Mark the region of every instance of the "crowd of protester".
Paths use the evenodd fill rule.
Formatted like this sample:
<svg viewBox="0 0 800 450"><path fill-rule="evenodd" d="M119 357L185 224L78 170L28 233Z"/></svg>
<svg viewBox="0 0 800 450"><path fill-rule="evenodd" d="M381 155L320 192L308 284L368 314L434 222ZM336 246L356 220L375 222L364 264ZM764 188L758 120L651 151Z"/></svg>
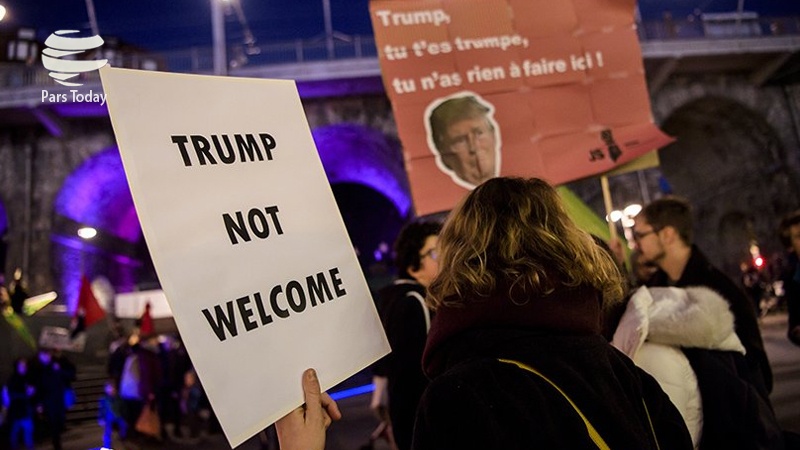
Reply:
<svg viewBox="0 0 800 450"><path fill-rule="evenodd" d="M61 352L40 348L34 359L21 358L15 359L12 374L2 389L2 402L4 417L8 430L10 448L15 449L21 446L32 450L36 441L49 440L55 450L61 450L61 435L64 430L67 409L74 397L71 385L75 378L75 366Z"/></svg>
<svg viewBox="0 0 800 450"><path fill-rule="evenodd" d="M100 401L99 421L104 428L104 441L109 448L114 438L122 440L169 441L184 443L199 442L209 432L218 432L219 428L207 398L184 347L176 335L135 332L113 341L109 349L108 370L109 379L105 387L105 392Z"/></svg>
<svg viewBox="0 0 800 450"><path fill-rule="evenodd" d="M405 448L442 450L472 448L549 448L800 449L799 435L779 428L771 403L772 375L757 321L758 311L741 287L712 265L693 241L692 209L685 199L670 196L651 202L635 220L633 267L627 282L622 275L625 259L618 242L604 243L577 229L566 215L554 190L538 179L492 178L469 193L450 214L432 252L438 256L438 273L428 284L426 303L433 316L419 366L430 380L418 404L411 442ZM342 416L335 402L321 390L314 369L306 370L301 379L306 402L276 423L283 450L323 450L327 426ZM795 222L783 222L780 232L795 262L789 274L800 280L796 255L800 247L800 214ZM399 267L415 269L428 252L418 248L417 260ZM790 320L789 339L800 328ZM382 314L383 325L390 331L389 315ZM392 394L385 400L391 412ZM789 297L790 309L798 299Z"/></svg>
<svg viewBox="0 0 800 450"><path fill-rule="evenodd" d="M385 437L392 449L507 448L575 448L591 444L616 448L787 449L800 447L797 435L780 429L771 404L772 374L757 321L760 311L744 289L713 266L694 242L691 205L683 198L668 196L650 203L636 218L633 230L635 251L626 259L618 241L607 243L578 229L568 218L554 189L539 179L494 178L474 189L451 214L443 228L437 223L415 222L404 227L394 247L399 279L378 293L377 308L394 352L373 366L376 388L372 407L383 422L372 438ZM116 441L199 443L207 433L221 431L190 359L178 336L154 333L148 306L131 334L117 328L108 352L107 379L98 406L98 423L104 428L103 445L111 449ZM10 448L29 448L47 440L59 450L68 409L74 401L75 365L59 351L41 348L32 359L17 358L10 377L2 386L2 421ZM341 416L335 403L320 389L313 369L302 375L306 404L280 420L277 429L286 449L323 449L326 427ZM788 255L781 273L790 312L788 339L799 343L798 302L800 279L800 211L784 218L779 233ZM270 433L261 433L264 448L274 447ZM0 288L0 300L9 305L9 293Z"/></svg>
<svg viewBox="0 0 800 450"><path fill-rule="evenodd" d="M117 448L120 441L129 441L150 444L174 442L184 444L200 443L209 434L221 431L206 396L185 349L177 335L142 332L138 325L129 335L119 328L115 330L118 338L111 342L106 368L107 378L97 404L98 415L97 421L103 430L102 442L96 443L107 448ZM77 401L72 384L76 378L76 367L60 350L41 348L33 358L17 358L14 362L11 376L1 384L0 423L1 448L20 448L33 449L49 441L54 450L62 449L61 437L65 429L67 412Z"/></svg>

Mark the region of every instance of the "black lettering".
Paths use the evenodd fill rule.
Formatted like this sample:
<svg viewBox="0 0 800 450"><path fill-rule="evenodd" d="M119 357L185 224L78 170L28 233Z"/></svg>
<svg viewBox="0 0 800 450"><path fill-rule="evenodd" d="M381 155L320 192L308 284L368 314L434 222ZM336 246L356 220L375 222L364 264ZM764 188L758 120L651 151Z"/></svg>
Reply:
<svg viewBox="0 0 800 450"><path fill-rule="evenodd" d="M299 313L303 312L306 307L306 297L301 285L298 281L292 280L287 285L287 292L286 294L289 305L294 312ZM299 302L295 304L295 297L292 293L292 291L296 291L299 295Z"/></svg>
<svg viewBox="0 0 800 450"><path fill-rule="evenodd" d="M270 293L270 302L271 308L276 314L280 318L288 318L289 316L288 310L280 308L277 303L277 297L282 291L282 287L278 285L273 288Z"/></svg>
<svg viewBox="0 0 800 450"><path fill-rule="evenodd" d="M211 146L208 140L202 136L198 135L192 135L191 138L196 154L201 165L206 165L206 157L212 165L217 163L216 162L210 152Z"/></svg>
<svg viewBox="0 0 800 450"><path fill-rule="evenodd" d="M605 158L605 156L601 149L591 149L589 153L589 161L594 161L601 160Z"/></svg>
<svg viewBox="0 0 800 450"><path fill-rule="evenodd" d="M268 160L273 160L272 152L271 151L276 145L274 138L270 134L264 133L260 133L259 135L265 150Z"/></svg>
<svg viewBox="0 0 800 450"><path fill-rule="evenodd" d="M278 234L281 235L284 233L278 219L277 214L279 211L277 206L265 207L265 211L271 216L273 224Z"/></svg>
<svg viewBox="0 0 800 450"><path fill-rule="evenodd" d="M224 152L217 135L212 135L212 140L216 149L217 153L221 161L226 164L232 164L235 160L235 152L230 141L229 137L226 135L221 135L227 149L227 153Z"/></svg>
<svg viewBox="0 0 800 450"><path fill-rule="evenodd" d="M240 158L243 163L246 159L245 154L246 152L249 159L252 163L256 154L260 162L264 160L263 155L254 136L251 134L247 134L244 136L237 134L234 137L240 153Z"/></svg>
<svg viewBox="0 0 800 450"><path fill-rule="evenodd" d="M237 336L238 332L236 326L234 314L234 309L232 300L226 303L228 313L226 317L220 305L215 305L214 307L215 319L211 314L208 309L203 309L202 312L220 341L224 341L226 337L224 330L225 327L231 335L233 337Z"/></svg>
<svg viewBox="0 0 800 450"><path fill-rule="evenodd" d="M316 274L316 283L313 275L306 277L311 306L316 306L317 304L316 299L319 299L321 304L328 300L332 300L332 295L323 272Z"/></svg>
<svg viewBox="0 0 800 450"><path fill-rule="evenodd" d="M332 280L333 287L337 297L341 297L347 294L344 288L339 288L342 284L342 280L338 278L339 272L338 268L329 269L329 273Z"/></svg>
<svg viewBox="0 0 800 450"><path fill-rule="evenodd" d="M258 311L262 326L273 322L271 315L266 314L266 313L261 296L260 292L256 292L254 295L254 298Z"/></svg>
<svg viewBox="0 0 800 450"><path fill-rule="evenodd" d="M236 221L233 220L229 214L223 212L223 219L225 224L226 230L233 245L238 244L238 240L235 235L234 232L240 236L245 242L249 242L251 240L245 224L242 212L238 211L236 213Z"/></svg>
<svg viewBox="0 0 800 450"><path fill-rule="evenodd" d="M250 228L257 237L264 239L268 237L270 232L266 217L261 211L260 209L254 208L249 211L248 215L248 219L250 226ZM262 226L258 226L259 221ZM256 220L256 216L258 219L258 221Z"/></svg>
<svg viewBox="0 0 800 450"><path fill-rule="evenodd" d="M176 135L178 136L171 136L172 142L178 145L184 163L187 167L191 166L191 162L186 145L187 141L188 143L188 138L185 136Z"/></svg>
<svg viewBox="0 0 800 450"><path fill-rule="evenodd" d="M241 297L236 300L236 301L243 323L247 332L258 327L257 323L250 318L253 316L253 311L247 306L250 302L249 296Z"/></svg>

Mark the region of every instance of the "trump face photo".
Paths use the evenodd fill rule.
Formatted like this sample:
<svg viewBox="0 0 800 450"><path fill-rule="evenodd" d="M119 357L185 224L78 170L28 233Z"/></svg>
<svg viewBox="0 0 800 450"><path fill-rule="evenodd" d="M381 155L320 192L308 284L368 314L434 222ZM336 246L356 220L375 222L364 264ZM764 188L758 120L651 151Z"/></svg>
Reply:
<svg viewBox="0 0 800 450"><path fill-rule="evenodd" d="M491 178L499 175L500 165L500 130L493 117L494 107L474 93L462 92L456 95L434 101L427 109L425 122L428 133L429 146L436 157L436 162L440 170L449 175L455 183L470 189Z"/></svg>

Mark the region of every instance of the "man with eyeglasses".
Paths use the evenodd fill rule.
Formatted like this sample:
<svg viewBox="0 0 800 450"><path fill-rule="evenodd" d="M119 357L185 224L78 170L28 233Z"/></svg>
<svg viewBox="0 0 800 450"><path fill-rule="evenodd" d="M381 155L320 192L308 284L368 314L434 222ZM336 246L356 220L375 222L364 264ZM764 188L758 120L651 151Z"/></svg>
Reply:
<svg viewBox="0 0 800 450"><path fill-rule="evenodd" d="M437 245L441 224L430 222L411 222L402 229L394 243L395 263L399 276L392 284L380 290L377 296L377 308L392 351L372 366L376 388L373 394L371 408L381 417L387 401L383 393L388 394L388 412L396 445L398 450L409 450L417 406L428 383L427 377L423 374L421 362L432 314L424 302L427 288L439 271Z"/></svg>
<svg viewBox="0 0 800 450"><path fill-rule="evenodd" d="M462 95L447 99L438 105L431 111L428 123L430 135L440 169L449 175L457 184L470 189L489 179L499 175L500 159L500 140L498 128L492 117L493 109L491 105L473 95Z"/></svg>
<svg viewBox="0 0 800 450"><path fill-rule="evenodd" d="M727 276L711 264L706 257L693 242L691 207L685 199L674 196L668 196L650 203L636 216L633 228L633 235L637 248L645 259L657 265L659 269L648 282L647 286L673 286L678 287L705 286L717 292L728 302L735 321L735 331L746 350L745 356L747 368L745 377L769 403L768 394L772 389L772 374L755 313L751 303L744 292ZM693 366L704 363L689 358Z"/></svg>

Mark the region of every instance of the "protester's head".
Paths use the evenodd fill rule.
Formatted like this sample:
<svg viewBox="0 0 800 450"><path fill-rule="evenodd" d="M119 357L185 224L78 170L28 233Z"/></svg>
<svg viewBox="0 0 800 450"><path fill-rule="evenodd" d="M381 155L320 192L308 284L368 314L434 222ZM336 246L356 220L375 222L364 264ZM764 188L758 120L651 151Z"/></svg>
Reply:
<svg viewBox="0 0 800 450"><path fill-rule="evenodd" d="M44 366L49 365L52 361L52 354L50 350L46 348L40 348L38 351L38 359L41 364L46 365Z"/></svg>
<svg viewBox="0 0 800 450"><path fill-rule="evenodd" d="M780 226L780 235L781 241L785 248L789 249L799 255L800 255L800 209L789 214L782 219Z"/></svg>
<svg viewBox="0 0 800 450"><path fill-rule="evenodd" d="M0 284L0 312L3 312L2 311L5 307L10 306L10 296L8 290L4 285Z"/></svg>
<svg viewBox="0 0 800 450"><path fill-rule="evenodd" d="M635 219L637 226L640 222L648 224L655 230L662 230L668 227L673 228L681 239L686 245L693 245L693 223L691 206L687 200L681 197L675 196L667 196L660 199L656 200L645 206Z"/></svg>
<svg viewBox="0 0 800 450"><path fill-rule="evenodd" d="M434 222L411 222L401 230L394 244L395 262L400 278L413 279L427 287L438 272L438 262L437 243L441 225Z"/></svg>
<svg viewBox="0 0 800 450"><path fill-rule="evenodd" d="M28 370L28 362L26 358L17 358L14 363L14 373L18 374L23 376L27 374Z"/></svg>
<svg viewBox="0 0 800 450"><path fill-rule="evenodd" d="M476 188L452 211L445 224L439 238L441 271L429 288L428 300L432 307L465 305L483 298L508 295L514 303L523 303L534 297L547 296L559 288L590 286L602 294L605 307L621 299L623 292L623 279L612 257L593 242L589 234L577 228L568 216L556 191L543 180L501 177L489 180Z"/></svg>
<svg viewBox="0 0 800 450"><path fill-rule="evenodd" d="M117 394L117 389L116 384L114 380L107 380L104 385L104 391L107 395L111 397L115 397Z"/></svg>
<svg viewBox="0 0 800 450"><path fill-rule="evenodd" d="M690 205L686 199L675 196L667 196L652 202L644 207L640 213L635 217L635 222L632 230L635 243L645 260L660 265L673 251L690 247L693 242L693 230L692 211Z"/></svg>
<svg viewBox="0 0 800 450"><path fill-rule="evenodd" d="M490 178L497 176L499 171L499 148L498 130L492 118L492 108L479 100L472 94L447 99L432 110L429 119L430 132L435 149L439 156L438 160L446 171L467 187L474 187Z"/></svg>
<svg viewBox="0 0 800 450"><path fill-rule="evenodd" d="M189 387L190 387L194 386L197 382L197 375L194 369L190 369L184 373L184 386Z"/></svg>

